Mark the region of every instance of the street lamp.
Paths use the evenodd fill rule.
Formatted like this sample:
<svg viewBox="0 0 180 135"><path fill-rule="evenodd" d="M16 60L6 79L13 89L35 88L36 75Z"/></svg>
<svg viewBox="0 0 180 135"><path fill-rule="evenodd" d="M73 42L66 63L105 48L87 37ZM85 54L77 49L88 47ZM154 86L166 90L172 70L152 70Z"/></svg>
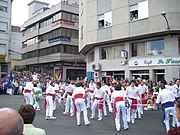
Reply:
<svg viewBox="0 0 180 135"><path fill-rule="evenodd" d="M166 12L164 10L162 13L161 11L161 15L165 18L167 25L167 29L169 33L170 29L170 28L168 20L166 16Z"/></svg>

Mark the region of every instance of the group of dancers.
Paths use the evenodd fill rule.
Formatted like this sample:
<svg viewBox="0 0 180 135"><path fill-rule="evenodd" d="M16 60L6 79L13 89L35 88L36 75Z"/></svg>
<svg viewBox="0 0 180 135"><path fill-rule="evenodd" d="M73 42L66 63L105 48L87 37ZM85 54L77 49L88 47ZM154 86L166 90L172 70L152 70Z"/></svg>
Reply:
<svg viewBox="0 0 180 135"><path fill-rule="evenodd" d="M133 80L128 85L124 86L119 80L113 85L109 83L106 84L104 81L98 82L95 83L93 79L88 84L78 80L74 82L67 81L63 83L60 83L53 79L46 82L46 89L42 93L41 86L37 80L31 81L28 78L23 91L23 93L26 104L30 104L34 106L38 110L40 110L39 101L41 98L45 98L44 103L46 110L46 114L45 119L48 120L52 119L56 119L53 112L56 108L57 100L60 107L63 100L65 104L65 109L63 113L65 115L76 116L77 122L77 126L81 125L80 121L81 113L82 111L85 125L89 125L90 121L87 115L87 109L91 109L91 115L90 119L96 119L96 109L98 109L98 122L108 115L107 110L115 115L115 127L118 132L123 129L120 124L120 114L122 114L123 126L124 130L127 130L129 128L128 123L135 123L136 118L141 119L141 115L144 113L143 111L146 106L147 108L147 101L149 97L149 90L144 81L144 80L137 81ZM160 85L160 90L158 95L156 97L156 102L157 104L161 103L164 107L165 116L164 121L167 132L169 129L169 117L167 113L172 112L174 120L173 127L178 125L177 119L175 116L175 108L174 103L175 99L179 98L177 94L180 94L180 82L178 79L172 89L163 86L165 86L162 81L162 88ZM163 89L167 90L172 94L168 94L167 93L165 97L160 91L164 91ZM166 111L170 106L172 111ZM169 104L169 102L174 102L172 107L172 103Z"/></svg>

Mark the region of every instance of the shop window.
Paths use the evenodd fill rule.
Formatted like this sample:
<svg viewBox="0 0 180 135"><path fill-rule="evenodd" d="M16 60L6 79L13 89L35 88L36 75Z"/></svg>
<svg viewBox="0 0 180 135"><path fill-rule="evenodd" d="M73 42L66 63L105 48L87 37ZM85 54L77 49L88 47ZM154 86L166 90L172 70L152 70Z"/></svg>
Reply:
<svg viewBox="0 0 180 135"><path fill-rule="evenodd" d="M130 6L130 20L132 21L141 19L148 18L149 17L148 6L148 0L146 0L141 2L140 2L134 5Z"/></svg>
<svg viewBox="0 0 180 135"><path fill-rule="evenodd" d="M108 13L104 13L103 15L98 16L98 28L100 29L110 27L112 26L112 12L106 12Z"/></svg>

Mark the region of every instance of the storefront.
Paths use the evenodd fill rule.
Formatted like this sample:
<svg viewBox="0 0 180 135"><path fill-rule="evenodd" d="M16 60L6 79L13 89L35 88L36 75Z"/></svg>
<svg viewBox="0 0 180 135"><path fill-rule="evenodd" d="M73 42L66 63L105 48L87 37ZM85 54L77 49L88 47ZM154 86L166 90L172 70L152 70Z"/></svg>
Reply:
<svg viewBox="0 0 180 135"><path fill-rule="evenodd" d="M129 60L129 62L130 74L133 79L141 78L142 79L149 79L155 81L159 81L164 79L169 80L173 80L173 78L180 78L180 73L179 69L180 65L180 58L178 57L156 57L158 58L152 57L154 58L138 58Z"/></svg>

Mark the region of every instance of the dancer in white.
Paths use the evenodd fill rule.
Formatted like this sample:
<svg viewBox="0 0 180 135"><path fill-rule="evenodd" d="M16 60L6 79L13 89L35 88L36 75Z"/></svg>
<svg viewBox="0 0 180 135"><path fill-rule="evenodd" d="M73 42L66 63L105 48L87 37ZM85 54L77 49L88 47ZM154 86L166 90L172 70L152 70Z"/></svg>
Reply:
<svg viewBox="0 0 180 135"><path fill-rule="evenodd" d="M112 113L113 113L113 109L112 108L110 99L111 91L109 86L104 83L106 82L102 81L102 85L101 89L105 91L106 95L106 99L105 100L108 106L109 112ZM107 114L106 107L105 105L103 109L104 113L104 116L108 115Z"/></svg>
<svg viewBox="0 0 180 135"><path fill-rule="evenodd" d="M93 102L93 94L96 87L96 84L95 84L93 79L90 81L89 88L87 96L87 108L92 108Z"/></svg>
<svg viewBox="0 0 180 135"><path fill-rule="evenodd" d="M28 79L30 78L27 78L26 87L25 85L23 93L26 104L34 105L32 104L34 104L33 97L31 93L32 91L35 95L33 83Z"/></svg>
<svg viewBox="0 0 180 135"><path fill-rule="evenodd" d="M122 113L122 117L124 125L124 129L127 130L128 128L127 118L126 111L126 103L129 104L125 94L125 93L124 89L123 91L121 86L122 85L118 84L115 86L115 90L112 94L111 98L111 102L114 106L113 109L114 107L114 111L116 115L115 120L116 130L119 132L121 130L120 121L120 110Z"/></svg>
<svg viewBox="0 0 180 135"><path fill-rule="evenodd" d="M143 80L142 80L140 84L138 85L139 93L141 97L139 98L137 108L138 114L138 118L141 119L141 114L143 114L144 106L143 105L147 104L147 96L146 96L148 92L148 88L145 84Z"/></svg>
<svg viewBox="0 0 180 135"><path fill-rule="evenodd" d="M69 81L66 81L65 85L63 89L65 90L65 92L62 98L64 99L67 95L65 110L63 113L63 114L67 115L70 111L70 116L73 116L73 109L72 94L74 89L72 88L74 88L70 83Z"/></svg>
<svg viewBox="0 0 180 135"><path fill-rule="evenodd" d="M53 103L53 97L55 94L54 89L53 91L54 87L53 89L54 85L54 84L52 81L49 86L46 90L46 100L45 98L46 106L46 117L45 118L46 120L51 119L56 119L55 115L54 117L53 114L53 108L54 110L53 106L54 108Z"/></svg>
<svg viewBox="0 0 180 135"><path fill-rule="evenodd" d="M158 95L157 98L156 102L157 104L161 103L162 105L162 107L164 111L164 117L163 122L162 120L164 126L165 126L167 132L169 131L170 127L169 120L170 122L170 113L171 113L173 117L172 125L174 128L177 124L177 121L176 112L174 104L175 98L173 92L166 88L165 85L167 84L165 80L161 81L161 90Z"/></svg>
<svg viewBox="0 0 180 135"><path fill-rule="evenodd" d="M105 90L104 92L101 88L101 83L99 82L96 83L96 88L94 92L94 96L93 94L94 100L93 105L91 109L92 111L91 117L89 118L93 119L95 116L95 110L98 104L98 120L101 121L102 119L103 106L105 106L105 102L106 96Z"/></svg>
<svg viewBox="0 0 180 135"><path fill-rule="evenodd" d="M137 111L137 101L140 97L138 89L135 85L135 81L133 79L130 83L130 87L129 85L126 89L126 95L128 98L128 100L130 104L131 108L128 108L127 111L127 121L130 122L130 110L132 113L131 119L133 124L135 121L135 115Z"/></svg>
<svg viewBox="0 0 180 135"><path fill-rule="evenodd" d="M82 82L78 82L76 85L77 89L76 87L75 90L73 92L72 99L73 97L74 107L74 112L77 117L77 124L79 127L81 123L80 122L80 116L82 110L83 112L84 119L85 125L86 125L90 124L90 120L89 122L87 115L87 111L85 101L85 89L83 88L83 84Z"/></svg>

